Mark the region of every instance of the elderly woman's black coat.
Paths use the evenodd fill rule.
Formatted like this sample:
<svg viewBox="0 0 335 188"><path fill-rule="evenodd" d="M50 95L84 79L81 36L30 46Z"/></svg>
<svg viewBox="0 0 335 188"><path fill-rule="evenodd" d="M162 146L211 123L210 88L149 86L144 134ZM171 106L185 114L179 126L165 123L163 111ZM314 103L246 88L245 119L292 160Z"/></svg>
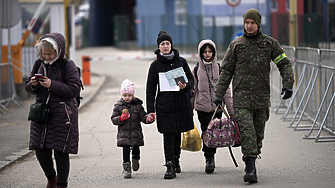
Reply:
<svg viewBox="0 0 335 188"><path fill-rule="evenodd" d="M40 40L47 37L52 38L57 42L60 54L57 60L50 65L45 65L42 62L39 67L36 60L30 76L25 83L25 88L27 92L36 95L36 103L45 103L50 92L50 98L48 103L49 111L49 120L46 122L38 123L31 121L29 149L54 149L66 153L77 154L78 150L79 133L78 128L78 106L75 98L80 92L81 88L79 76L75 63L71 60L67 61L65 65L65 75L63 76L60 69L55 80L55 76L59 65L63 60L65 52L65 44L66 42L64 36L59 33L51 33L42 37ZM51 85L49 89L45 88L40 85L33 89L30 81L31 77L36 73L45 75L52 80ZM47 73L44 73L43 66L46 66Z"/></svg>
<svg viewBox="0 0 335 188"><path fill-rule="evenodd" d="M162 73L181 67L179 60L179 53L177 50L173 49L175 56L170 60L166 59L160 55L160 51L159 49L155 51L157 58L154 62L151 63L148 73L147 81L146 86L146 94L147 112L149 113L156 112L157 118L157 128L160 133L178 133L185 132L194 128L193 117L193 111L190 100L189 90L193 88L194 80L193 76L186 60L182 57L184 71L188 80L187 87L179 91L161 92L159 86L159 74L157 73Z"/></svg>

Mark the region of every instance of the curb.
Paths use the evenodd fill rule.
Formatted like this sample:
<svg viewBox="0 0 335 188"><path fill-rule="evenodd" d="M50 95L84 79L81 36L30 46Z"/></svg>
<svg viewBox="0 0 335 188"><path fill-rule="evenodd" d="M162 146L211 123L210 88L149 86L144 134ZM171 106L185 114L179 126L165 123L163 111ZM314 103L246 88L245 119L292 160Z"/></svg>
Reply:
<svg viewBox="0 0 335 188"><path fill-rule="evenodd" d="M34 150L30 150L27 148L28 149L24 149L18 152L14 152L12 153L3 160L0 160L0 171L1 171L7 167L8 167L17 161L26 158L30 154L34 152ZM78 109L78 111L85 106L90 102L91 102L94 97L104 83L106 79L107 78L103 75L95 73L90 73L93 75L100 77L100 81L97 87L90 95L84 97L88 99L84 101L83 101Z"/></svg>
<svg viewBox="0 0 335 188"><path fill-rule="evenodd" d="M98 85L97 88L98 89L96 89L88 96L84 98L88 98L88 100L83 101L78 109L78 111L85 106L90 102L91 102L94 97L104 83L106 79L107 78L103 75L97 73L93 73L92 71L91 75L94 75L100 77L99 81L100 80L101 80Z"/></svg>
<svg viewBox="0 0 335 188"><path fill-rule="evenodd" d="M33 152L32 150L24 149L25 150L20 150L22 151L12 153L8 156L2 161L0 161L0 171L7 167L8 166L9 166L15 162L19 160L23 159L29 155L29 154Z"/></svg>

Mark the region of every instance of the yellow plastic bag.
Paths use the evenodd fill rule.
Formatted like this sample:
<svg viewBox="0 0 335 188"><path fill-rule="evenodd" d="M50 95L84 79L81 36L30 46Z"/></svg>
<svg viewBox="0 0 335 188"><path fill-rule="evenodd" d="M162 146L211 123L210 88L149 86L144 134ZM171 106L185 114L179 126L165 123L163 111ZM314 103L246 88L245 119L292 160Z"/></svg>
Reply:
<svg viewBox="0 0 335 188"><path fill-rule="evenodd" d="M202 140L198 130L197 129L195 125L194 124L194 129L190 130L186 132L183 132L183 134L181 142L181 148L182 150L193 151L197 151L201 150L202 146Z"/></svg>

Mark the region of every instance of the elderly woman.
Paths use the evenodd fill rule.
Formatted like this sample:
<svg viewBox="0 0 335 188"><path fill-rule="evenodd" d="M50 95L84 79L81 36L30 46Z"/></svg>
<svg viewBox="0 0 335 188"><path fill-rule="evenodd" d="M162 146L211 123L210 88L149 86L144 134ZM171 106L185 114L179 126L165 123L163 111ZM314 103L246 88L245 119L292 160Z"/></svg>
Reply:
<svg viewBox="0 0 335 188"><path fill-rule="evenodd" d="M158 48L155 52L157 59L151 63L148 73L146 87L146 94L147 112L157 116L157 125L158 131L163 135L164 153L167 170L164 176L165 179L171 179L177 176L175 173L181 172L179 161L181 151L180 147L181 141L181 133L193 129L194 125L193 120L193 111L190 100L189 90L193 88L194 78L186 60L180 57L178 50L174 49L171 36L166 31L160 31L158 35L157 42ZM159 73L164 73L182 67L184 71L188 81L187 83L178 82L178 89L171 91L162 91L160 84Z"/></svg>
<svg viewBox="0 0 335 188"><path fill-rule="evenodd" d="M49 116L48 120L41 121L32 119L30 129L30 136L29 149L35 150L36 156L43 171L48 180L47 188L56 188L67 187L70 165L69 154L77 154L78 150L79 133L78 128L78 106L76 98L81 89L79 73L74 62L71 60L64 59L66 41L64 37L61 33L49 33L41 38L36 45L38 52L38 58L35 62L29 77L25 83L25 88L27 92L36 95L36 103L47 103L49 110ZM52 153L53 153L56 163L57 174L53 164ZM62 75L62 68L63 66L65 75ZM38 78L36 74L39 74L41 78Z"/></svg>

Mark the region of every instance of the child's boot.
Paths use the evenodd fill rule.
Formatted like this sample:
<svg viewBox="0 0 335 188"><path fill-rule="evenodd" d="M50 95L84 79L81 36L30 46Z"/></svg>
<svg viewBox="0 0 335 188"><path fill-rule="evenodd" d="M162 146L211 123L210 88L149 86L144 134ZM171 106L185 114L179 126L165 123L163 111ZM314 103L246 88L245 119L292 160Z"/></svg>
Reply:
<svg viewBox="0 0 335 188"><path fill-rule="evenodd" d="M136 171L138 170L140 166L139 163L139 159L136 159L132 158L132 168L135 172Z"/></svg>
<svg viewBox="0 0 335 188"><path fill-rule="evenodd" d="M126 179L131 178L132 175L130 174L132 174L131 169L131 162L129 161L130 162L123 163L124 172L123 170L123 172L125 180Z"/></svg>

